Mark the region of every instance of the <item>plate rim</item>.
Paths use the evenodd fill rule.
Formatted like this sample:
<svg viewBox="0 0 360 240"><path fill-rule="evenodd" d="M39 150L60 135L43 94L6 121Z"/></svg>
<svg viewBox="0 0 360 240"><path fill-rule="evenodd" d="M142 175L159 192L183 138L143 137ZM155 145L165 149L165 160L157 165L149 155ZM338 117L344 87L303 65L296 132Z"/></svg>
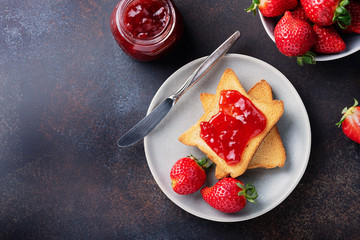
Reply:
<svg viewBox="0 0 360 240"><path fill-rule="evenodd" d="M243 216L238 219L229 219L218 217L207 217L194 211L190 208L181 204L181 201L175 198L168 194L166 190L161 186L160 181L155 173L155 169L152 165L151 161L149 161L149 151L147 146L149 143L149 138L147 135L144 139L144 149L147 162L151 173L157 184L163 193L174 203L179 207L189 213L200 218L213 221L220 222L237 222L249 220L258 217L262 216L281 204L293 191L299 183L303 176L305 172L310 158L312 137L309 117L304 104L300 96L288 78L277 69L268 63L254 57L246 55L233 53L229 53L222 57L225 58L239 58L243 60L248 60L253 61L261 65L265 65L265 67L269 68L281 76L286 80L285 82L296 94L297 101L301 103L301 111L304 115L304 118L306 126L307 146L305 146L306 152L306 156L303 157L306 161L301 171L298 178L289 188L285 194L274 203L270 205L260 212L254 216L250 214L246 216ZM174 76L185 69L204 61L207 56L193 60L184 65L177 70L167 78L159 88L156 93L152 99L148 109L147 114L158 104L157 100L158 96L162 93L162 89L174 78Z"/></svg>

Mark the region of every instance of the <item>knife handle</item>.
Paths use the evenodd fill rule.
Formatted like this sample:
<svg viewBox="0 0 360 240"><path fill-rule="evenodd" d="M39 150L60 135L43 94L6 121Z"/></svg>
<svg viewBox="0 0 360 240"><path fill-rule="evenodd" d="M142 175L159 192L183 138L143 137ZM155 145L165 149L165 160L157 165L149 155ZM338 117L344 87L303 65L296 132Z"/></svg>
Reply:
<svg viewBox="0 0 360 240"><path fill-rule="evenodd" d="M168 98L174 99L174 103L176 103L181 96L199 80L207 73L224 54L229 50L240 37L240 33L238 29L232 36L231 36L222 44L208 57L205 60L193 73L179 89Z"/></svg>

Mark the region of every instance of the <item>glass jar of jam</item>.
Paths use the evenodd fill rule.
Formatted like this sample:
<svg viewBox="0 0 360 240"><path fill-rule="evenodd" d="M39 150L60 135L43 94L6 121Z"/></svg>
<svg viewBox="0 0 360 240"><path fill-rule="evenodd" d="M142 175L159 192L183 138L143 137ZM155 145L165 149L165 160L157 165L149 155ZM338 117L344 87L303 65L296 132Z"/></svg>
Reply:
<svg viewBox="0 0 360 240"><path fill-rule="evenodd" d="M150 61L155 60L165 55L180 38L183 31L183 23L180 14L170 0L121 0L114 9L111 15L111 30L115 39L119 45L127 54L135 59L142 61Z"/></svg>

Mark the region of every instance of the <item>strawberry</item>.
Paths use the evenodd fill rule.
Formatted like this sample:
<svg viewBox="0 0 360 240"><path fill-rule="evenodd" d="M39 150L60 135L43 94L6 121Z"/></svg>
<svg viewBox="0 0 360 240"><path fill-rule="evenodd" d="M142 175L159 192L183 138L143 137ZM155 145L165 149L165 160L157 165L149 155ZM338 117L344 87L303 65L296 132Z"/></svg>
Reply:
<svg viewBox="0 0 360 240"><path fill-rule="evenodd" d="M343 31L348 32L360 34L360 2L356 1L351 1L349 5L346 6L346 8L349 12L351 17L351 24Z"/></svg>
<svg viewBox="0 0 360 240"><path fill-rule="evenodd" d="M256 12L256 8L258 7L262 15L268 17L274 17L282 15L285 11L293 9L297 6L298 2L298 0L253 0L253 2L251 6L247 9L245 10L248 12L252 11L255 16Z"/></svg>
<svg viewBox="0 0 360 240"><path fill-rule="evenodd" d="M323 26L314 25L313 28L317 38L316 42L313 48L316 52L327 54L336 53L343 51L346 49L346 44L333 26L329 26L321 27Z"/></svg>
<svg viewBox="0 0 360 240"><path fill-rule="evenodd" d="M205 201L214 208L220 211L227 213L232 213L237 212L244 208L246 204L246 200L254 202L258 195L254 186L248 184L245 186L240 180L228 177L222 179L216 183L213 187L205 187L201 189L201 193Z"/></svg>
<svg viewBox="0 0 360 240"><path fill-rule="evenodd" d="M345 135L350 139L360 144L360 106L356 106L358 105L358 101L354 98L354 104L353 106L349 108L345 107L342 112L343 115L340 121L336 124L338 127L342 126L342 129Z"/></svg>
<svg viewBox="0 0 360 240"><path fill-rule="evenodd" d="M173 189L176 193L184 195L186 194L190 194L195 192L201 188L205 182L206 178L206 174L204 168L209 168L207 165L208 159L206 158L199 160L192 156L188 157L182 158L177 161L172 168L170 174L171 181L171 185Z"/></svg>
<svg viewBox="0 0 360 240"><path fill-rule="evenodd" d="M346 10L345 6L349 4L349 0L300 0L303 7L309 19L314 23L320 26L328 26L336 22L337 22L341 28L346 28L350 24L351 20L350 13Z"/></svg>
<svg viewBox="0 0 360 240"><path fill-rule="evenodd" d="M295 9L291 11L292 16L295 18L300 19L305 21L309 21L309 19L306 14L304 9L300 3Z"/></svg>
<svg viewBox="0 0 360 240"><path fill-rule="evenodd" d="M316 40L316 36L310 24L304 20L293 18L291 12L286 11L284 15L280 20L275 27L274 32L275 38L275 42L280 52L287 56L291 57L296 56L299 65L303 65L303 63L311 64L315 64L315 59L314 54L309 51L314 44Z"/></svg>

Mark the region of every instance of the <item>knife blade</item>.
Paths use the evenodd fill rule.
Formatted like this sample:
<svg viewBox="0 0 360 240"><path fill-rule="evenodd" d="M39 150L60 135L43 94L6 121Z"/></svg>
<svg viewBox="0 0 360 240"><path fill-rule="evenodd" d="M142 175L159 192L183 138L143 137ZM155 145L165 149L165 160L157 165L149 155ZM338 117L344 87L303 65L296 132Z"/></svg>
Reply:
<svg viewBox="0 0 360 240"><path fill-rule="evenodd" d="M168 113L171 109L184 93L203 77L228 50L233 46L240 36L240 32L238 30L233 34L224 42L208 57L204 61L192 74L178 90L164 100L147 115L126 133L116 142L119 147L127 147L132 145L136 143L141 140L155 128Z"/></svg>

